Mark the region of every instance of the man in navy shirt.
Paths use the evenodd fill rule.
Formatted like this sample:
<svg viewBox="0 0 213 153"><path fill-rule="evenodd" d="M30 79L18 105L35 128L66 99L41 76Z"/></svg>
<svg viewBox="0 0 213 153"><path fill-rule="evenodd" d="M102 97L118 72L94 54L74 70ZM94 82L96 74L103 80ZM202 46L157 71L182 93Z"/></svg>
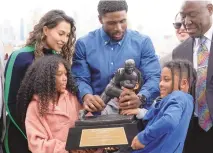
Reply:
<svg viewBox="0 0 213 153"><path fill-rule="evenodd" d="M99 20L102 25L101 28L91 32L85 36L77 40L75 51L73 59L72 71L76 79L79 90L79 99L84 105L85 109L91 112L102 111L105 105L100 96L118 68L124 67L124 64L127 59L134 59L136 66L141 72L143 77L144 84L137 96L133 91L125 90L122 92L118 102L120 109L139 108L144 101L148 106L159 94L159 89L158 87L160 75L160 65L152 43L149 37L138 33L138 32L127 29L127 15L128 7L125 0L113 1L100 0L98 6Z"/></svg>

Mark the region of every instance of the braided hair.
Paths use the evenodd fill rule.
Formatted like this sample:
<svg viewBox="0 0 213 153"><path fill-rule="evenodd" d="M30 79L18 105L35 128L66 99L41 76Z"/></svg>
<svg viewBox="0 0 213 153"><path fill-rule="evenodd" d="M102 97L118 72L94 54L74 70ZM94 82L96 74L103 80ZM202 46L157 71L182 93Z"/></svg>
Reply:
<svg viewBox="0 0 213 153"><path fill-rule="evenodd" d="M191 95L195 96L195 88L197 77L196 71L193 67L192 63L187 60L183 60L177 59L178 60L173 60L168 62L164 64L164 67L166 67L170 69L172 74L172 90L174 87L174 73L177 73L179 76L179 82L178 87L180 91L180 84L183 77L186 77L188 81L189 85L189 91L188 91Z"/></svg>
<svg viewBox="0 0 213 153"><path fill-rule="evenodd" d="M41 116L44 116L46 112L47 114L49 103L51 100L54 104L58 101L57 98L58 93L56 87L56 73L60 64L63 64L67 72L67 82L66 89L70 92L74 94L76 94L77 90L74 79L71 74L70 71L70 66L69 62L68 62L59 55L52 55L50 56L45 56L38 59L29 67L22 82L18 92L17 99L17 117L18 123L20 123L22 127L24 124L27 109L29 104L32 99L33 95L37 95L39 98L39 112Z"/></svg>

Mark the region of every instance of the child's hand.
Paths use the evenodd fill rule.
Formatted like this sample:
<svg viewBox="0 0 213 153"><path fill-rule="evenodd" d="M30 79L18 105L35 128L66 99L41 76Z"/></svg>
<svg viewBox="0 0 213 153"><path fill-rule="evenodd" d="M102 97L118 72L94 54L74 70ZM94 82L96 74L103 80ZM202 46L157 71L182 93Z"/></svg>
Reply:
<svg viewBox="0 0 213 153"><path fill-rule="evenodd" d="M108 147L103 149L106 151L108 152L106 153L110 152L109 153L113 152L111 153L116 152L120 149L117 147Z"/></svg>
<svg viewBox="0 0 213 153"><path fill-rule="evenodd" d="M132 142L131 146L133 150L137 150L142 149L146 146L142 144L141 144L137 137L138 136L135 136Z"/></svg>
<svg viewBox="0 0 213 153"><path fill-rule="evenodd" d="M122 110L120 114L125 115L137 115L139 112L139 108L135 108L137 109L132 109Z"/></svg>

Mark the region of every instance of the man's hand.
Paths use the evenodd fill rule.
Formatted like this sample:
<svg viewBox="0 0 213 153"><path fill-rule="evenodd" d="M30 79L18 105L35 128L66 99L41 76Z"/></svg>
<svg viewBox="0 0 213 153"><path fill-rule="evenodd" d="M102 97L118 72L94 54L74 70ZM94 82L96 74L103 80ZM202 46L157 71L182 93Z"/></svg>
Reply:
<svg viewBox="0 0 213 153"><path fill-rule="evenodd" d="M138 136L135 136L132 142L131 146L133 150L137 150L142 149L146 146L142 144L141 144L137 137Z"/></svg>
<svg viewBox="0 0 213 153"><path fill-rule="evenodd" d="M103 101L100 97L101 96L89 94L86 94L83 98L83 103L85 110L90 111L88 112L93 112L102 111L104 109L105 105Z"/></svg>
<svg viewBox="0 0 213 153"><path fill-rule="evenodd" d="M141 102L139 98L134 92L135 91L132 91L128 89L124 88L119 98L119 105L120 109L124 110L129 109L133 109L138 108L141 104Z"/></svg>

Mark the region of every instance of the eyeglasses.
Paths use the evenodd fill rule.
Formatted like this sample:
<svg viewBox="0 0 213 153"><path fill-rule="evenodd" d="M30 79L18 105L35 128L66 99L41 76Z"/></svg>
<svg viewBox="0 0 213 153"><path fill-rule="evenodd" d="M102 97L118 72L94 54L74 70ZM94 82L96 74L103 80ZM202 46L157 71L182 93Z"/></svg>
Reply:
<svg viewBox="0 0 213 153"><path fill-rule="evenodd" d="M182 23L180 22L175 22L177 23L173 23L174 28L176 29L180 29L182 25Z"/></svg>

